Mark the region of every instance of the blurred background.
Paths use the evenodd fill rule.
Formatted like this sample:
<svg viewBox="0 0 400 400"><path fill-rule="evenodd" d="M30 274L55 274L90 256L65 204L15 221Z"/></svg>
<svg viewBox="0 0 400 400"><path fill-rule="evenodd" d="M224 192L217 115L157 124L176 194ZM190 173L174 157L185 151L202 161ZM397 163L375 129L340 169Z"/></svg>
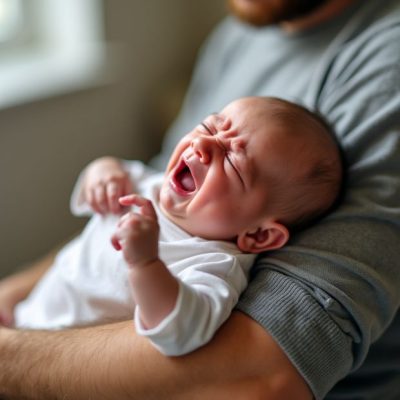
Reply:
<svg viewBox="0 0 400 400"><path fill-rule="evenodd" d="M226 14L224 0L145 0L0 0L0 244L1 248L0 277L20 268L81 229L86 220L72 217L69 210L69 198L74 183L79 173L86 164L95 158L104 155L147 161L158 152L163 134L179 109L199 47L212 28Z"/></svg>

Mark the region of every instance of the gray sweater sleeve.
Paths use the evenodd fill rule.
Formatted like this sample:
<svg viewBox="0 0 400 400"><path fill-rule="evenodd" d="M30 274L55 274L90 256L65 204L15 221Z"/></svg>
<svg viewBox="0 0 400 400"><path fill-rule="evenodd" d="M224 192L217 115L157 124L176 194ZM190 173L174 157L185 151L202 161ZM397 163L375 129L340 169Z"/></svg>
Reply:
<svg viewBox="0 0 400 400"><path fill-rule="evenodd" d="M254 270L253 279L237 306L265 327L277 341L309 384L316 398L321 400L337 381L359 366L365 358L371 344L379 338L395 316L400 304L400 20L394 16L385 18L361 32L349 32L339 45L331 49L315 86L314 106L320 109L334 124L347 157L348 175L344 202L335 212L306 231L296 236L286 248L260 258Z"/></svg>
<svg viewBox="0 0 400 400"><path fill-rule="evenodd" d="M319 32L288 38L273 29L253 29L240 25L229 19L220 25L203 49L182 112L168 133L163 153L163 164L178 139L209 113L219 110L234 98L247 95L271 95L294 100L299 99L323 112L333 124L347 156L349 169L345 200L335 213L293 238L288 246L259 259L253 271L253 279L239 301L238 308L259 322L276 340L311 387L316 399L322 399L340 379L358 368L365 358L372 343L379 338L391 322L400 305L400 75L400 7L397 0L362 0L355 3L355 7L337 23L326 24ZM390 7L396 10L386 17Z"/></svg>

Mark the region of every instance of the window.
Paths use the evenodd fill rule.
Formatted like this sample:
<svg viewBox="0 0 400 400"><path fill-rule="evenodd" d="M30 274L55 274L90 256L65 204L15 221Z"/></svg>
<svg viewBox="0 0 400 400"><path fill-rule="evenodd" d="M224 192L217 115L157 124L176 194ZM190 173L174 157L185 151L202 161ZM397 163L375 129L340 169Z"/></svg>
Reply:
<svg viewBox="0 0 400 400"><path fill-rule="evenodd" d="M98 0L0 0L0 108L2 108L53 95L98 84L104 77L106 56L103 32L102 2Z"/></svg>
<svg viewBox="0 0 400 400"><path fill-rule="evenodd" d="M22 18L21 5L19 0L0 0L0 44L3 44L13 38L22 25Z"/></svg>

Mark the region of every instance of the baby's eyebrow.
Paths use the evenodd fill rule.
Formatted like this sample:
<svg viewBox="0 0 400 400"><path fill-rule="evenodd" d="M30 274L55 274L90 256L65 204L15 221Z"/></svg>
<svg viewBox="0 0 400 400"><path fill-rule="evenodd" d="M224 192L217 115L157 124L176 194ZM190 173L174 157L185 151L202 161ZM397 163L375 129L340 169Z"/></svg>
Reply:
<svg viewBox="0 0 400 400"><path fill-rule="evenodd" d="M214 116L218 118L220 114L219 112L213 112L209 114L208 117L206 117L203 121L203 122L199 123L207 130L210 131L210 130L204 121L205 121L209 118L209 117Z"/></svg>
<svg viewBox="0 0 400 400"><path fill-rule="evenodd" d="M202 125L211 136L213 136L213 134L210 128L203 122L201 122L200 125Z"/></svg>

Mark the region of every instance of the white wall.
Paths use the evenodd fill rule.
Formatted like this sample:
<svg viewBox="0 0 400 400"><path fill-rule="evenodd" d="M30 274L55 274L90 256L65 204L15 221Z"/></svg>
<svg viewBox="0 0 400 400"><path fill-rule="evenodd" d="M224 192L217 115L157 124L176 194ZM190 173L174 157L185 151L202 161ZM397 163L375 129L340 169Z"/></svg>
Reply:
<svg viewBox="0 0 400 400"><path fill-rule="evenodd" d="M224 0L203 0L199 2L184 0L104 0L106 37L111 44L114 73L115 78L110 84L88 90L82 90L0 111L0 277L18 268L25 263L41 255L53 246L80 229L85 221L74 218L69 213L68 204L70 192L78 173L87 162L100 155L111 154L122 157L146 160L157 151L162 131L171 117L170 109L175 110L176 100L163 104L172 88L187 80L199 45L211 28L221 17L224 12ZM171 98L180 98L178 90L171 94Z"/></svg>

